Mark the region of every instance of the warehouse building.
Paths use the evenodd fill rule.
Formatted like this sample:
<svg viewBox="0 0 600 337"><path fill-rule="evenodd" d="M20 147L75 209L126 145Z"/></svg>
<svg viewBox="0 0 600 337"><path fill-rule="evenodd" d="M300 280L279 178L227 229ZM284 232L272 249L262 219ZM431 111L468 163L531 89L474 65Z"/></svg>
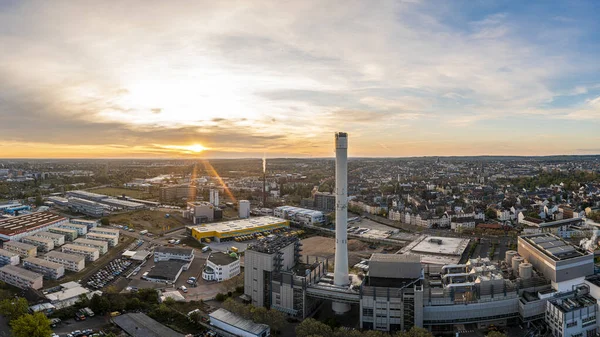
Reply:
<svg viewBox="0 0 600 337"><path fill-rule="evenodd" d="M222 252L214 252L207 258L206 265L202 273L202 279L209 281L217 281L219 282L227 280L240 274L240 261L236 253L229 254Z"/></svg>
<svg viewBox="0 0 600 337"><path fill-rule="evenodd" d="M56 205L63 207L67 207L69 202L67 198L65 198L57 196L50 196L46 199Z"/></svg>
<svg viewBox="0 0 600 337"><path fill-rule="evenodd" d="M106 198L99 202L108 205L115 208L121 209L132 210L137 210L142 209L146 206L144 204L130 201L112 198Z"/></svg>
<svg viewBox="0 0 600 337"><path fill-rule="evenodd" d="M73 197L80 198L86 200L94 201L98 202L104 199L108 198L108 196L106 195L93 193L91 192L80 190L76 190L72 191L68 191L67 194L68 197Z"/></svg>
<svg viewBox="0 0 600 337"><path fill-rule="evenodd" d="M46 278L55 280L59 278L64 276L65 270L64 266L58 263L34 257L27 258L23 260L23 267L27 269L42 275Z"/></svg>
<svg viewBox="0 0 600 337"><path fill-rule="evenodd" d="M43 232L39 232L32 235L32 236L44 238L53 240L54 244L54 247L58 247L63 245L65 242L65 236L63 235L44 231Z"/></svg>
<svg viewBox="0 0 600 337"><path fill-rule="evenodd" d="M54 249L54 240L41 237L31 236L26 236L21 239L21 242L29 244L34 245L36 246L39 252L46 252L50 251Z"/></svg>
<svg viewBox="0 0 600 337"><path fill-rule="evenodd" d="M55 251L51 251L45 255L45 259L52 262L58 263L64 266L66 270L77 272L82 271L85 267L85 258L83 255L73 254L69 254L61 252Z"/></svg>
<svg viewBox="0 0 600 337"><path fill-rule="evenodd" d="M289 228L289 221L270 216L262 216L264 217L259 217L208 224L204 224L199 226L189 226L188 229L191 233L192 237L199 241L208 238L218 242L232 240L236 237L246 235L253 235L256 233L263 233L268 231L272 231L283 228Z"/></svg>
<svg viewBox="0 0 600 337"><path fill-rule="evenodd" d="M12 265L6 265L0 268L0 280L6 283L17 287L23 289L29 289L29 288L37 290L43 288L43 275Z"/></svg>
<svg viewBox="0 0 600 337"><path fill-rule="evenodd" d="M113 247L117 245L118 243L118 238L113 235L102 234L100 233L89 232L86 236L87 239L93 240L104 241L108 242L109 247Z"/></svg>
<svg viewBox="0 0 600 337"><path fill-rule="evenodd" d="M88 226L84 224L75 224L71 222L72 223L68 223L60 225L59 227L62 228L66 229L75 230L77 231L78 236L84 236L88 231Z"/></svg>
<svg viewBox="0 0 600 337"><path fill-rule="evenodd" d="M0 266L9 265L17 265L20 263L20 259L19 254L4 249L0 249Z"/></svg>
<svg viewBox="0 0 600 337"><path fill-rule="evenodd" d="M97 248L78 245L72 244L67 244L62 247L62 252L71 254L75 254L85 256L85 259L92 262L98 259L100 254Z"/></svg>
<svg viewBox="0 0 600 337"><path fill-rule="evenodd" d="M49 232L62 235L64 236L66 241L74 241L78 236L77 230L64 228L59 227L55 227L50 229L49 228Z"/></svg>
<svg viewBox="0 0 600 337"><path fill-rule="evenodd" d="M2 219L0 219L0 239L7 241L18 241L23 237L42 231L46 231L50 228L55 227L67 222L67 218L48 212L39 212Z"/></svg>
<svg viewBox="0 0 600 337"><path fill-rule="evenodd" d="M108 250L108 241L92 240L84 238L78 238L71 244L76 245L90 247L98 249L100 254L105 254Z"/></svg>
<svg viewBox="0 0 600 337"><path fill-rule="evenodd" d="M98 220L94 220L80 219L72 218L71 220L70 218L70 223L75 224L79 224L88 226L87 227L88 231L93 228L98 226L99 225L99 221Z"/></svg>
<svg viewBox="0 0 600 337"><path fill-rule="evenodd" d="M129 313L112 318L112 321L128 335L134 337L183 337L185 336L174 331L143 313Z"/></svg>
<svg viewBox="0 0 600 337"><path fill-rule="evenodd" d="M183 248L171 247L159 246L155 248L154 257L154 262L170 261L172 260L185 262L190 263L194 260L194 249L190 248Z"/></svg>
<svg viewBox="0 0 600 337"><path fill-rule="evenodd" d="M14 241L10 241L3 244L3 249L19 254L21 258L33 257L37 257L37 246L20 242Z"/></svg>
<svg viewBox="0 0 600 337"><path fill-rule="evenodd" d="M72 211L84 214L93 217L101 217L109 213L108 209L107 211L108 206L102 204L97 202L75 197L71 197L69 200L69 207Z"/></svg>
<svg viewBox="0 0 600 337"><path fill-rule="evenodd" d="M169 284L173 284L175 283L187 264L185 262L174 260L170 261L159 262L155 263L155 267L149 271L147 277L146 275L146 280L154 282L163 282Z"/></svg>
<svg viewBox="0 0 600 337"><path fill-rule="evenodd" d="M221 308L209 314L210 320L210 324L231 334L236 336L247 337L265 337L270 336L270 327L265 324L259 324L241 317L224 309Z"/></svg>

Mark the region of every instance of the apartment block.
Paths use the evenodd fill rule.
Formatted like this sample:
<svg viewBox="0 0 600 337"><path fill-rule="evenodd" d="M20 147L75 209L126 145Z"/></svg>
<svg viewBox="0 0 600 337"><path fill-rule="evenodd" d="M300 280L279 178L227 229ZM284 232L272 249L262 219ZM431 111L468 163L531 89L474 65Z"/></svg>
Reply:
<svg viewBox="0 0 600 337"><path fill-rule="evenodd" d="M37 246L25 243L14 241L10 241L8 242L4 242L3 247L5 250L19 254L21 258L33 257L37 256Z"/></svg>
<svg viewBox="0 0 600 337"><path fill-rule="evenodd" d="M50 251L54 249L54 240L41 237L31 236L26 236L21 239L21 242L33 245L35 245L40 252L46 252Z"/></svg>
<svg viewBox="0 0 600 337"><path fill-rule="evenodd" d="M64 228L57 227L49 229L49 232L64 235L66 241L73 241L78 237L78 233L77 230Z"/></svg>
<svg viewBox="0 0 600 337"><path fill-rule="evenodd" d="M9 265L18 265L20 262L20 258L18 253L12 252L4 249L0 249L0 266Z"/></svg>
<svg viewBox="0 0 600 337"><path fill-rule="evenodd" d="M117 240L118 241L120 233L118 229L114 229L101 227L97 227L92 229L88 232L91 233L99 234L110 235L115 236Z"/></svg>
<svg viewBox="0 0 600 337"><path fill-rule="evenodd" d="M61 252L56 251L52 251L45 255L45 259L49 261L58 263L64 266L66 270L77 272L82 271L85 267L85 258L83 255L73 254L69 254Z"/></svg>
<svg viewBox="0 0 600 337"><path fill-rule="evenodd" d="M52 233L46 231L42 231L32 235L32 236L44 238L53 240L54 244L54 247L58 247L63 245L65 242L65 236L60 234Z"/></svg>
<svg viewBox="0 0 600 337"><path fill-rule="evenodd" d="M26 258L23 262L23 267L34 272L41 274L46 278L55 280L63 276L64 276L65 270L64 266L58 263L42 259L35 257Z"/></svg>
<svg viewBox="0 0 600 337"><path fill-rule="evenodd" d="M8 284L15 286L22 289L26 289L30 288L35 289L39 289L43 287L43 275L12 265L6 265L0 268L0 281L4 281Z"/></svg>
<svg viewBox="0 0 600 337"><path fill-rule="evenodd" d="M98 220L77 219L74 218L72 219L70 219L70 223L75 224L79 224L86 225L89 232L90 229L98 226L99 222Z"/></svg>
<svg viewBox="0 0 600 337"><path fill-rule="evenodd" d="M78 245L71 244L67 244L62 247L62 252L67 253L74 254L83 255L87 261L96 261L99 257L100 254L98 249L96 248Z"/></svg>
<svg viewBox="0 0 600 337"><path fill-rule="evenodd" d="M109 245L107 241L93 240L82 238L78 238L71 244L76 245L90 247L98 249L100 254L105 254L108 250Z"/></svg>
<svg viewBox="0 0 600 337"><path fill-rule="evenodd" d="M109 247L113 247L117 245L118 243L118 238L113 235L101 234L99 233L89 232L86 236L87 239L95 240L104 241L108 242Z"/></svg>
<svg viewBox="0 0 600 337"><path fill-rule="evenodd" d="M77 231L78 236L82 236L88 233L88 226L84 224L65 223L65 224L60 225L59 228L62 228L66 229L75 230Z"/></svg>

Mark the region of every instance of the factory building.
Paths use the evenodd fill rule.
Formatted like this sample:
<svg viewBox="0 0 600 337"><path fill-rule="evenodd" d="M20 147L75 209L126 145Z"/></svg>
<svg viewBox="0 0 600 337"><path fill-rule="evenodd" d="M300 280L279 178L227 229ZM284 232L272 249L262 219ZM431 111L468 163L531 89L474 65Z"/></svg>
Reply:
<svg viewBox="0 0 600 337"><path fill-rule="evenodd" d="M9 265L17 265L20 263L20 259L19 254L4 249L0 249L0 266Z"/></svg>
<svg viewBox="0 0 600 337"><path fill-rule="evenodd" d="M183 248L171 247L159 246L155 248L154 255L154 261L157 262L169 261L173 260L180 261L188 263L192 262L194 258L194 249L190 248Z"/></svg>
<svg viewBox="0 0 600 337"><path fill-rule="evenodd" d="M71 244L76 245L90 247L98 249L100 254L105 254L108 250L108 242L106 241L93 240L82 238L78 238Z"/></svg>
<svg viewBox="0 0 600 337"><path fill-rule="evenodd" d="M17 287L23 289L29 289L29 288L37 290L43 288L43 275L12 265L6 265L0 268L0 280L6 283Z"/></svg>
<svg viewBox="0 0 600 337"><path fill-rule="evenodd" d="M65 241L74 241L78 236L77 230L64 228L59 227L56 227L49 229L49 232L57 234L63 235L65 239Z"/></svg>
<svg viewBox="0 0 600 337"><path fill-rule="evenodd" d="M61 228L73 230L76 230L78 236L84 236L88 231L88 226L84 224L76 224L71 222L69 223L63 224L58 227Z"/></svg>
<svg viewBox="0 0 600 337"><path fill-rule="evenodd" d="M69 200L69 207L72 211L84 214L93 217L101 217L108 213L107 206L97 202L76 197L70 197Z"/></svg>
<svg viewBox="0 0 600 337"><path fill-rule="evenodd" d="M194 200L196 196L197 192L196 186L184 184L180 185L176 185L161 187L159 191L159 196L160 200L164 202L168 202L185 199L190 200Z"/></svg>
<svg viewBox="0 0 600 337"><path fill-rule="evenodd" d="M46 231L50 228L55 227L67 222L67 218L48 212L38 212L35 213L12 217L4 219L0 219L0 239L7 241L18 241L23 237L42 231Z"/></svg>
<svg viewBox="0 0 600 337"><path fill-rule="evenodd" d="M37 246L20 242L14 241L4 242L3 247L5 250L19 254L21 258L33 257L37 256Z"/></svg>
<svg viewBox="0 0 600 337"><path fill-rule="evenodd" d="M76 254L84 256L86 260L91 262L95 261L99 258L100 254L98 249L93 247L84 246L72 244L67 244L62 247L62 252L72 254Z"/></svg>
<svg viewBox="0 0 600 337"><path fill-rule="evenodd" d="M86 236L87 239L94 240L104 241L108 242L109 247L113 247L117 245L118 243L118 237L111 235L103 234L99 233L89 232Z"/></svg>
<svg viewBox="0 0 600 337"><path fill-rule="evenodd" d="M31 257L23 260L23 267L39 274L42 274L45 278L55 280L59 278L64 276L65 270L64 266L58 263L42 259L35 257Z"/></svg>
<svg viewBox="0 0 600 337"><path fill-rule="evenodd" d="M189 226L188 229L191 233L192 237L199 241L207 238L218 242L230 240L243 235L253 235L259 233L269 232L283 228L289 228L289 221L269 216L264 216L247 219L236 220L224 222L205 224L198 226Z"/></svg>
<svg viewBox="0 0 600 337"><path fill-rule="evenodd" d="M77 272L82 271L85 267L85 256L76 254L70 254L56 251L52 251L45 255L45 259L52 262L58 263L64 266L66 270Z"/></svg>
<svg viewBox="0 0 600 337"><path fill-rule="evenodd" d="M212 222L215 218L215 211L216 207L210 203L206 202L188 202L186 209L183 213L183 216L193 221L194 224L198 224L206 222Z"/></svg>
<svg viewBox="0 0 600 337"><path fill-rule="evenodd" d="M54 247L58 247L63 245L65 242L65 236L60 234L53 233L44 231L33 234L32 236L44 238L53 240L54 246Z"/></svg>
<svg viewBox="0 0 600 337"><path fill-rule="evenodd" d="M69 222L73 224L77 224L86 225L88 230L88 231L93 228L97 227L99 225L99 221L97 220L93 220L81 219L71 218Z"/></svg>
<svg viewBox="0 0 600 337"><path fill-rule="evenodd" d="M54 249L54 241L51 239L49 239L42 237L31 236L33 235L30 236L22 237L21 242L28 244L34 245L36 246L38 251L41 252L48 252Z"/></svg>
<svg viewBox="0 0 600 337"><path fill-rule="evenodd" d="M313 210L307 209L291 206L282 206L274 208L274 216L279 218L286 219L299 224L304 225L316 225L321 224L325 222L325 215L320 211Z"/></svg>
<svg viewBox="0 0 600 337"><path fill-rule="evenodd" d="M240 261L236 253L215 252L210 254L206 261L206 265L202 273L202 279L209 281L217 281L219 282L227 280L240 274Z"/></svg>
<svg viewBox="0 0 600 337"><path fill-rule="evenodd" d="M582 284L573 288L573 290L553 297L546 302L545 321L550 329L550 334L555 337L570 336L596 336L599 330L597 321L598 309L597 300L589 294L589 286Z"/></svg>

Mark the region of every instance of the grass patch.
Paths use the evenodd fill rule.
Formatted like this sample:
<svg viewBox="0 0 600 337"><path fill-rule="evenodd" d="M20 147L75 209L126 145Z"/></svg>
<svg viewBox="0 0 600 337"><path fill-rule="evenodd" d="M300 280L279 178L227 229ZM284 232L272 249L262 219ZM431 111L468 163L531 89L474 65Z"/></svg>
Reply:
<svg viewBox="0 0 600 337"><path fill-rule="evenodd" d="M125 225L133 228L137 230L147 230L154 234L161 234L171 229L183 227L184 225L180 220L180 215L169 212L167 212L156 210L152 211L148 210L137 211L109 216L109 220L111 224ZM170 217L166 218L166 214L170 214Z"/></svg>
<svg viewBox="0 0 600 337"><path fill-rule="evenodd" d="M181 239L181 243L184 244L189 247L198 249L202 249L205 245L199 242L195 239L191 237L187 237L183 239Z"/></svg>
<svg viewBox="0 0 600 337"><path fill-rule="evenodd" d="M147 192L138 190L122 188L110 187L104 187L102 188L94 189L89 191L94 193L103 194L110 196L120 197L123 195L133 198L138 199L151 199L155 197Z"/></svg>

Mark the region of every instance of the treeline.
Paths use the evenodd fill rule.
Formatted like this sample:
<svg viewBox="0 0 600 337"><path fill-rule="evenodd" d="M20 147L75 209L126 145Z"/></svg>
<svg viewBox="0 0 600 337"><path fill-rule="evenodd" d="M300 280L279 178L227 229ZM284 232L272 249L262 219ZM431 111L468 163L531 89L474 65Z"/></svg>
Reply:
<svg viewBox="0 0 600 337"><path fill-rule="evenodd" d="M563 182L564 186L564 189L571 191L579 189L580 184L600 181L600 177L596 172L576 171L569 172L553 171L548 172L543 172L536 176L527 178L521 178L511 179L510 182L515 186L519 188L524 188L530 190L539 187L547 187L551 185L558 185Z"/></svg>

